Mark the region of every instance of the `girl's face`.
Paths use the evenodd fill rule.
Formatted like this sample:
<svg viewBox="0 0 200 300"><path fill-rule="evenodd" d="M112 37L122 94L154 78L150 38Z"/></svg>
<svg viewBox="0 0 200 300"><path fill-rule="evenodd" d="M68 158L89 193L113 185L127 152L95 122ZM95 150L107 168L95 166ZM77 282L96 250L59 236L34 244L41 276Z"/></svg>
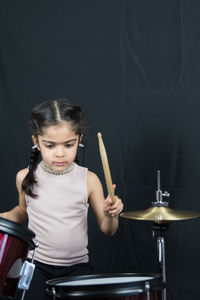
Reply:
<svg viewBox="0 0 200 300"><path fill-rule="evenodd" d="M73 132L71 123L63 121L61 124L55 125L50 126L44 130L42 135L38 135L38 141L34 136L32 137L34 144L39 144L39 149L41 153L42 158L49 168L56 171L63 171L67 169L75 159L76 157L78 144L80 140L80 136Z"/></svg>

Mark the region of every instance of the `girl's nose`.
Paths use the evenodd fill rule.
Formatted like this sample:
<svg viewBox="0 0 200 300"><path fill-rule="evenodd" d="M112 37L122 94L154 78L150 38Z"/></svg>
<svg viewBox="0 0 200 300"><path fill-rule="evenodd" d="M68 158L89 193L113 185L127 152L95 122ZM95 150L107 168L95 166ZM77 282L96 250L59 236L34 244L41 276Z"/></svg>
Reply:
<svg viewBox="0 0 200 300"><path fill-rule="evenodd" d="M63 147L57 147L56 150L56 157L64 157L65 156L65 152Z"/></svg>

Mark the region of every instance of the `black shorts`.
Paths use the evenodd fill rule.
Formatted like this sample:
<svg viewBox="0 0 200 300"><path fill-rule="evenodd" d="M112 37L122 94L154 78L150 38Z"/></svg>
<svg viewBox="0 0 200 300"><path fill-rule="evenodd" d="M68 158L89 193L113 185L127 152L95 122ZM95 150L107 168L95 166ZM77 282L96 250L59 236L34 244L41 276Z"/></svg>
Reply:
<svg viewBox="0 0 200 300"><path fill-rule="evenodd" d="M25 295L24 300L44 300L51 299L46 294L46 287L47 289L46 282L47 280L54 279L61 277L70 276L89 275L93 274L93 270L89 263L82 263L73 265L68 267L69 266L57 266L45 264L44 264L40 262L36 261L34 262L35 266L35 269L33 277L29 288L26 292ZM19 300L20 300L22 295L22 291L21 290L17 290L16 295L14 299Z"/></svg>

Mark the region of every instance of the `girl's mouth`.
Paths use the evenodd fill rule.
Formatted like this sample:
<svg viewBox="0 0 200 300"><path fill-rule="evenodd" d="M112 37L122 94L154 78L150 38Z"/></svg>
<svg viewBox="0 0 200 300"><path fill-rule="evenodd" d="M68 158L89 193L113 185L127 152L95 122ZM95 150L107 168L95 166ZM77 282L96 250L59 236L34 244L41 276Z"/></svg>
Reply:
<svg viewBox="0 0 200 300"><path fill-rule="evenodd" d="M55 165L59 166L63 166L64 164L64 162L56 162Z"/></svg>

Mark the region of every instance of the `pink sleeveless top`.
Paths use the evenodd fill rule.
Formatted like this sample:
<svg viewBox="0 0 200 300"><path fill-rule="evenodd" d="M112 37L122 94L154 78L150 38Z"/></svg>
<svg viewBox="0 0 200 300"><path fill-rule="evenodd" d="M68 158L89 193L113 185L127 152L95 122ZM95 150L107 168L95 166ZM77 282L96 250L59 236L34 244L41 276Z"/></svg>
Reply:
<svg viewBox="0 0 200 300"><path fill-rule="evenodd" d="M87 169L79 166L75 164L73 169L68 173L61 175L55 175L48 173L42 169L41 165L39 164L35 173L35 177L37 182L34 186L33 192L39 196L34 199L29 196L25 196L29 221L28 227L36 234L36 240L40 243L36 253L35 259L43 263L54 265L67 266L79 263L88 262L88 251L87 247L88 243L88 231L87 222L88 208L87 175ZM32 251L28 256L32 258Z"/></svg>

